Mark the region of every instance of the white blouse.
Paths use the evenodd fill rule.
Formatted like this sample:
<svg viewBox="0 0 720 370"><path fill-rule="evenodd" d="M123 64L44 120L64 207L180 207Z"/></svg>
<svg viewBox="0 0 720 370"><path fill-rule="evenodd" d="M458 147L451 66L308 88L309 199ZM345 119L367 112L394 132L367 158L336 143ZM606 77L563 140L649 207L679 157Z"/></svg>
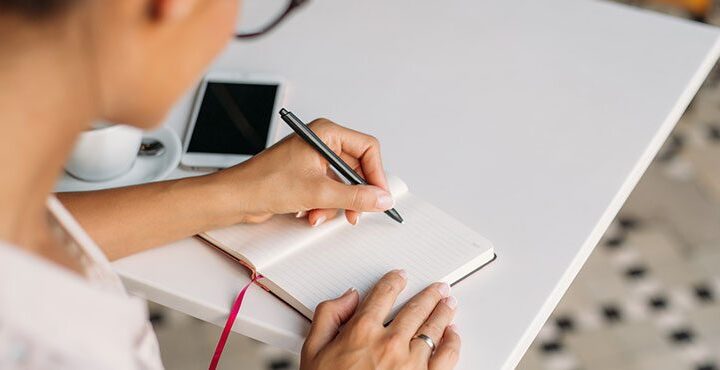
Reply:
<svg viewBox="0 0 720 370"><path fill-rule="evenodd" d="M81 251L87 271L87 279L19 248L0 242L0 369L63 369L71 370L122 369L153 370L162 368L157 340L147 319L147 309L144 301L127 295L118 276L114 273L109 262L102 252L54 196L48 199L48 209L64 230L75 242Z"/></svg>

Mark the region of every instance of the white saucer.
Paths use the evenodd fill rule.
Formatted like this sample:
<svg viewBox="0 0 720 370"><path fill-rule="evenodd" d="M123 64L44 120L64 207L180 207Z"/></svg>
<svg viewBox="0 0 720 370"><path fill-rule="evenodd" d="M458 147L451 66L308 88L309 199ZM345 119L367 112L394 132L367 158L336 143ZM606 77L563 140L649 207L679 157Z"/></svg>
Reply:
<svg viewBox="0 0 720 370"><path fill-rule="evenodd" d="M164 179L177 167L180 161L182 148L178 136L170 129L163 127L154 131L144 133L143 137L151 138L161 141L165 148L165 150L162 155L153 157L147 156L139 156L130 171L116 178L110 180L94 182L81 180L70 175L63 171L63 173L55 187L55 192L84 191L104 189L138 184L156 181Z"/></svg>

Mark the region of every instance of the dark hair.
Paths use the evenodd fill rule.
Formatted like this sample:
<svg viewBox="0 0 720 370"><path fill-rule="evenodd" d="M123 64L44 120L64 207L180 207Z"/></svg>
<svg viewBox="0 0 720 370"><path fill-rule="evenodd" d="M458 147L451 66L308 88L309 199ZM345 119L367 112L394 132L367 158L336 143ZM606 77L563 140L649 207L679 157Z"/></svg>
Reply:
<svg viewBox="0 0 720 370"><path fill-rule="evenodd" d="M33 18L42 18L55 15L68 8L71 4L76 2L76 0L0 0L0 13L4 13L9 12Z"/></svg>

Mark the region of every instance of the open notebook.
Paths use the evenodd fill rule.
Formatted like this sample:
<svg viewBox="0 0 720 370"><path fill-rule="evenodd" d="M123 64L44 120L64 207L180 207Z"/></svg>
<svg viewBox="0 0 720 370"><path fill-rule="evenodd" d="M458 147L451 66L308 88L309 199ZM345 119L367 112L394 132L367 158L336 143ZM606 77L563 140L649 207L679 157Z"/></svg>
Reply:
<svg viewBox="0 0 720 370"><path fill-rule="evenodd" d="M352 226L341 216L315 228L308 227L307 221L290 215L277 216L265 223L257 225L237 225L200 234L201 238L225 252L256 273L263 275L262 285L308 318L312 318L314 310L320 302L337 297L353 286L364 296L383 274L393 269L402 268L408 272L407 287L398 299L390 317L411 297L433 282L441 281L453 284L493 260L495 255L490 242L435 207L408 192L407 186L397 177L389 177L389 188L396 202L395 207L405 220L405 224L399 224L383 213L364 213L358 226Z"/></svg>

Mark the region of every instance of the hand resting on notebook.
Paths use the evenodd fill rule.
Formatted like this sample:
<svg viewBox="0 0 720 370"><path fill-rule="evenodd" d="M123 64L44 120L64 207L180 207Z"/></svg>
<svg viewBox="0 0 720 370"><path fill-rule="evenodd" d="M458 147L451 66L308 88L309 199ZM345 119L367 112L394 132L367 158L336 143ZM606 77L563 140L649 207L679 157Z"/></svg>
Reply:
<svg viewBox="0 0 720 370"><path fill-rule="evenodd" d="M361 303L357 291L351 289L339 298L324 302L317 308L310 331L302 350L301 370L350 369L388 369L397 370L408 369L448 370L453 368L457 361L460 348L460 339L452 322L455 311L456 302L447 284L437 283L426 288L408 302L389 325L384 326L383 322L400 292L405 288L407 278L403 271L397 270L385 275ZM416 335L425 335L436 347L433 352L430 345Z"/></svg>
<svg viewBox="0 0 720 370"><path fill-rule="evenodd" d="M246 215L242 222L261 222L276 214L294 213L301 217L306 215L310 224L316 226L335 216L338 209L344 209L347 220L356 225L362 211L380 212L392 208L393 202L382 165L379 142L374 137L340 126L326 119L317 119L308 125L322 140L371 185L365 186L350 186L340 181L328 166L325 159L296 135L291 135L244 163L216 174L220 183L227 184L227 199Z"/></svg>

